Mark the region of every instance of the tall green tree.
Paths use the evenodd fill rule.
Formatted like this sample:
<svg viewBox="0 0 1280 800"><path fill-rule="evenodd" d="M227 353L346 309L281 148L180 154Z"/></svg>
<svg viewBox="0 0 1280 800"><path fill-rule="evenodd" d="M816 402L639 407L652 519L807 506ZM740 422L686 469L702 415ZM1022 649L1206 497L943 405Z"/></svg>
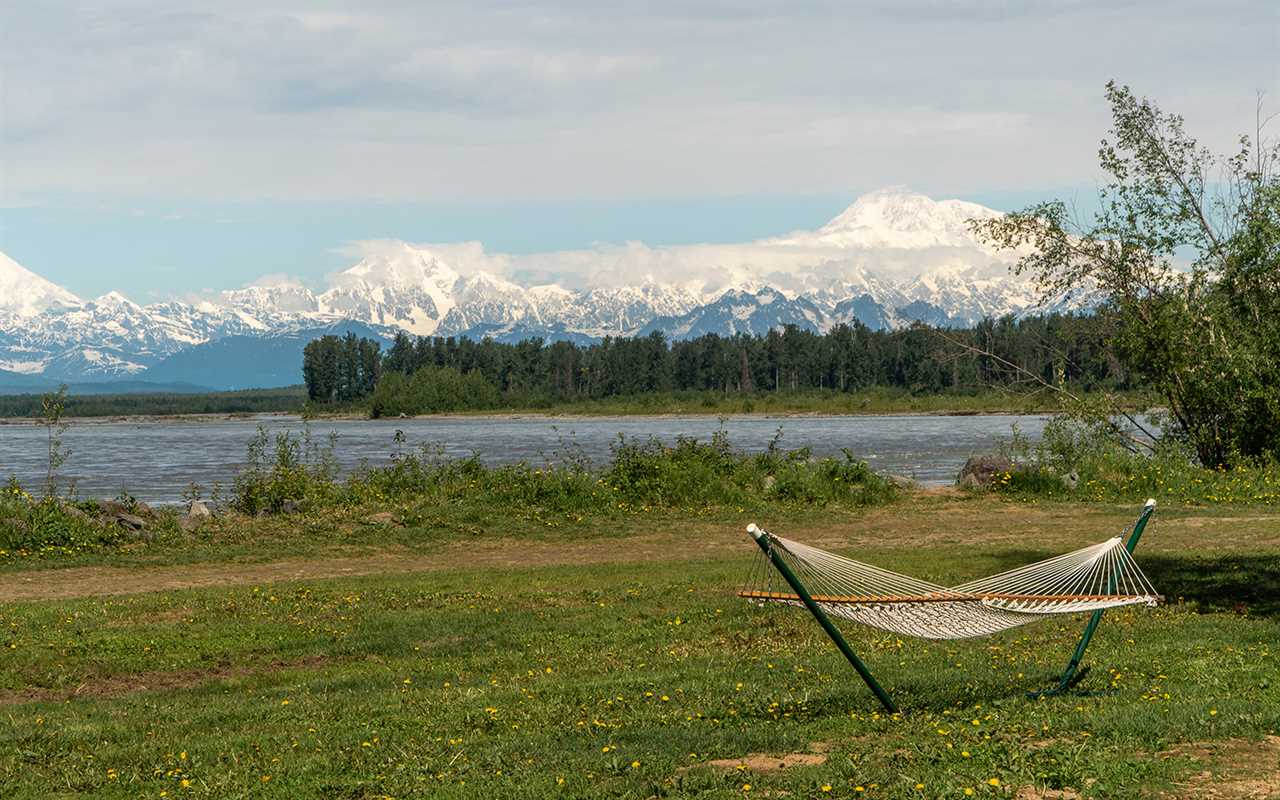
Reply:
<svg viewBox="0 0 1280 800"><path fill-rule="evenodd" d="M1115 328L1118 353L1131 367L1145 374L1162 396L1170 417L1169 434L1185 439L1206 466L1229 466L1246 460L1280 457L1280 278L1280 146L1264 142L1261 112L1253 136L1241 136L1235 153L1220 156L1199 145L1185 130L1184 120L1112 81L1105 87L1113 124L1099 151L1100 164L1109 177L1101 189L1099 209L1090 219L1079 222L1062 201L1043 203L1004 217L974 224L975 230L994 246L1024 253L1015 270L1035 277L1044 300L1055 301L1080 292L1098 293Z"/></svg>

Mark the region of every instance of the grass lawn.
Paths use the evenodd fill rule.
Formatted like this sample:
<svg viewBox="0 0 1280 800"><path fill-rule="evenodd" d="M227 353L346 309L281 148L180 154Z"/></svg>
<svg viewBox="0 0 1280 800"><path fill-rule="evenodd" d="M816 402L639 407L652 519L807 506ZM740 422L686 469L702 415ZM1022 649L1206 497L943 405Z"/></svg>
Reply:
<svg viewBox="0 0 1280 800"><path fill-rule="evenodd" d="M797 610L752 608L732 595L757 551L733 515L682 522L675 514L619 523L617 530L561 529L530 536L354 526L351 536L321 535L291 559L274 530L262 559L240 544L221 559L214 548L101 558L62 568L37 563L0 572L0 797L390 797L1023 798L1280 797L1280 512L1236 507L1222 510L1161 510L1137 552L1138 561L1170 602L1159 609L1108 611L1085 661L1094 668L1073 695L1028 701L1026 693L1047 686L1064 665L1085 621L1041 622L986 639L921 643L845 624L846 635L904 710L889 718L808 616ZM923 578L947 582L989 573L1116 535L1138 508L917 495L881 508L760 518L773 531Z"/></svg>

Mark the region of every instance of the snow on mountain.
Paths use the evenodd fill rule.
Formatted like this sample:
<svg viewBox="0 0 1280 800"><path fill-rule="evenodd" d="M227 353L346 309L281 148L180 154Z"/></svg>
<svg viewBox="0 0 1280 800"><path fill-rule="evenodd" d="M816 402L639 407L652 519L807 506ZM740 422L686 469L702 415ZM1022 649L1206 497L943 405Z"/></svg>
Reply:
<svg viewBox="0 0 1280 800"><path fill-rule="evenodd" d="M334 286L319 296L320 310L336 316L400 328L414 334L433 335L456 304L452 294L460 278L455 271L428 251L402 243L397 246L367 256L354 266L334 278Z"/></svg>
<svg viewBox="0 0 1280 800"><path fill-rule="evenodd" d="M302 336L346 322L362 323L384 333L399 329L418 335L485 337L512 342L531 337L581 342L661 330L673 338L764 332L790 324L816 332L855 322L883 330L920 320L940 325L969 325L985 317L1026 313L1036 307L1036 296L1026 281L1009 273L1009 255L994 253L969 231L968 220L994 218L998 212L970 203L889 190L866 194L820 228L740 245L609 249L571 254L585 288L547 284L528 287L493 273L520 274L517 255L487 260L481 249L454 265L431 249L398 242L371 244L357 264L333 277L327 290L317 293L291 280L273 279L222 292L208 302L137 304L115 291L86 302L0 254L0 370L76 380L145 375L150 366L232 336L241 344L257 337ZM543 254L531 275L555 271L554 254ZM1063 299L1061 309L1078 310L1088 300ZM648 259L640 267L627 260L636 254Z"/></svg>
<svg viewBox="0 0 1280 800"><path fill-rule="evenodd" d="M729 336L740 334L763 335L769 331L792 325L804 330L817 331L825 327L826 316L812 300L804 297L789 298L779 290L766 287L754 291L740 288L728 289L711 302L700 306L682 315L655 318L638 332L642 335L659 330L672 339L691 339L710 334Z"/></svg>
<svg viewBox="0 0 1280 800"><path fill-rule="evenodd" d="M938 247L972 248L991 255L991 250L968 229L969 219L985 220L999 216L999 212L977 204L956 200L936 201L924 195L896 190L886 189L863 195L841 213L816 231L799 231L780 237L764 240L768 244L809 247L870 248L913 250Z"/></svg>
<svg viewBox="0 0 1280 800"><path fill-rule="evenodd" d="M81 300L69 291L39 276L25 268L4 253L0 251L0 328L35 316L41 312L51 308L72 307L80 304Z"/></svg>
<svg viewBox="0 0 1280 800"><path fill-rule="evenodd" d="M683 289L651 283L645 283L635 286L591 289L581 293L556 321L571 329L594 333L598 336L632 334L656 317L669 317L687 313L699 305L699 298Z"/></svg>
<svg viewBox="0 0 1280 800"><path fill-rule="evenodd" d="M269 318L283 314L301 314L316 313L320 311L319 301L311 291L300 284L289 282L274 282L248 286L238 289L224 291L220 293L221 304L246 313L252 318Z"/></svg>
<svg viewBox="0 0 1280 800"><path fill-rule="evenodd" d="M513 326L529 320L538 325L541 321L537 306L531 301L528 291L515 284L484 272L465 278L459 279L451 289L453 306L442 321L437 332L446 335L458 335L476 326L489 325L499 328Z"/></svg>

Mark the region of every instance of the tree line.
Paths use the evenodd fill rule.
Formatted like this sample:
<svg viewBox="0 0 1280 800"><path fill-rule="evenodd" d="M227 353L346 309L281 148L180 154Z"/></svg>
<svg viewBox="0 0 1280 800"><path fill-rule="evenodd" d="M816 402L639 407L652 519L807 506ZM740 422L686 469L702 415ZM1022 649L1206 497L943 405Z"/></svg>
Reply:
<svg viewBox="0 0 1280 800"><path fill-rule="evenodd" d="M384 354L377 342L349 335L317 339L306 346L303 369L309 397L317 402L346 402L375 396L383 404L397 397L397 413L592 399L671 391L709 391L737 393L827 390L850 392L884 386L922 394L972 390L1025 382L1034 376L1048 383L1072 385L1084 390L1133 388L1135 379L1121 364L1109 346L1111 322L1103 315L1051 314L1037 317L988 319L969 329L942 329L919 324L900 330L874 331L859 323L838 326L823 334L791 327L761 335L707 336L670 342L661 332L641 337L612 337L587 345L533 338L513 344L446 337L414 337L400 332ZM422 404L404 403L406 391L419 394Z"/></svg>

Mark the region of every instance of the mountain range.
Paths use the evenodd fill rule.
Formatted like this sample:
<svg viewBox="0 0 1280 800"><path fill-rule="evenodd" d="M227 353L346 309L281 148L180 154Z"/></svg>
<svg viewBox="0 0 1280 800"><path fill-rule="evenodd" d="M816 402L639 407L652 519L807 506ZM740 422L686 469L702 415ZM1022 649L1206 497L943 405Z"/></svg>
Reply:
<svg viewBox="0 0 1280 800"><path fill-rule="evenodd" d="M574 280L552 283L519 280L520 257L467 258L465 267L445 261L448 249L382 241L317 293L297 282L276 280L224 291L195 302L170 301L141 306L115 291L86 301L0 254L0 386L32 383L140 381L224 389L300 383L300 349L311 337L350 330L387 340L397 332L516 341L530 337L581 342L660 331L672 338L760 333L789 324L820 332L854 320L879 330L919 321L948 326L970 325L986 316L1028 313L1037 299L1027 282L1009 273L1010 256L994 252L969 231L967 220L995 218L1000 212L975 204L891 190L866 194L821 228L742 244L654 248L638 245L565 254L575 266ZM555 265L557 254L547 254L537 263Z"/></svg>

